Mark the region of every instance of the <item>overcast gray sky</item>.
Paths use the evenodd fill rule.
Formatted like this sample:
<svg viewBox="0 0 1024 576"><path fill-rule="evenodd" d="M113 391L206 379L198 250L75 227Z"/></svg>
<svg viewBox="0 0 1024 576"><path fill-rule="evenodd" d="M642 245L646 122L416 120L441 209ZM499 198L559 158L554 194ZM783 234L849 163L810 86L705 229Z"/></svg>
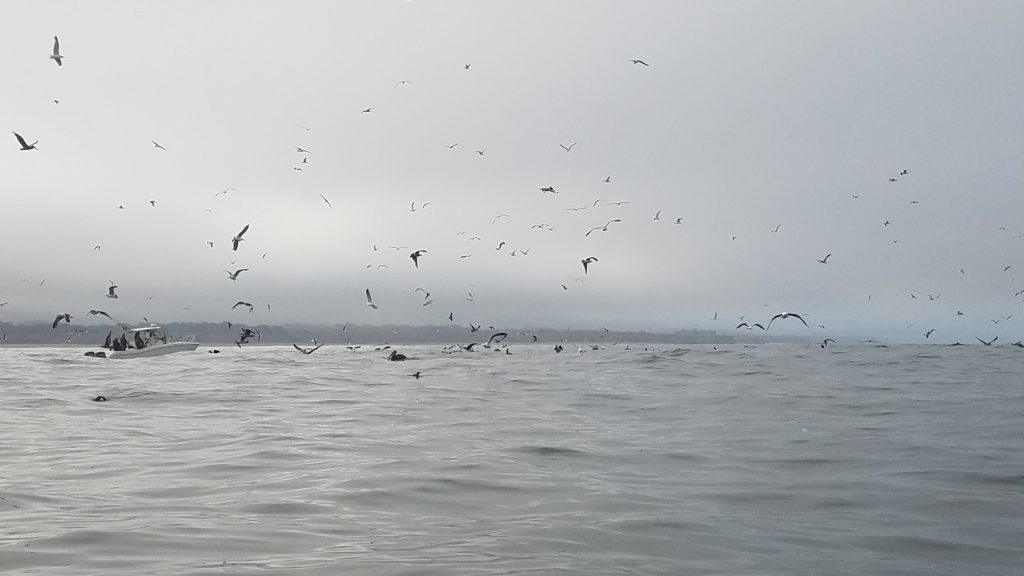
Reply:
<svg viewBox="0 0 1024 576"><path fill-rule="evenodd" d="M11 4L0 23L1 125L39 143L36 151L20 151L13 135L0 136L0 224L6 239L0 265L0 321L24 321L101 308L122 320L365 323L445 324L451 311L457 323L623 329L711 328L730 333L740 317L762 322L781 311L805 313L812 331L790 320L771 329L815 336L860 335L919 341L930 327L938 341L1020 338L1024 282L1024 120L1024 2L403 1L359 2L59 2ZM230 238L246 224L252 225L237 253L230 250ZM53 34L60 37L63 67L49 59ZM109 279L118 285L119 300L104 299ZM238 299L254 303L256 312L229 309ZM364 306L364 289L371 288L379 310ZM251 268L232 283L224 269ZM415 269L409 252L427 250ZM580 260L598 257L585 276ZM607 231L585 232L616 218ZM432 293L427 307L417 286Z"/></svg>

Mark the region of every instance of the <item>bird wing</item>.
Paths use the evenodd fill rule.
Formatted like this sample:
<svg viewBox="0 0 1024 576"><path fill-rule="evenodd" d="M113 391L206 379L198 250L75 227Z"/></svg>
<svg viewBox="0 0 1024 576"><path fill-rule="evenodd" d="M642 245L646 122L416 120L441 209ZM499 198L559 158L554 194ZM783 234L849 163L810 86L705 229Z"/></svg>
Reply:
<svg viewBox="0 0 1024 576"><path fill-rule="evenodd" d="M735 329L739 329L742 327L749 327L747 323L744 322L737 325Z"/></svg>
<svg viewBox="0 0 1024 576"><path fill-rule="evenodd" d="M28 145L24 138L19 134L15 132L12 132L15 136L22 148L26 148L29 146Z"/></svg>
<svg viewBox="0 0 1024 576"><path fill-rule="evenodd" d="M247 231L248 230L250 225L248 224L244 226L244 227L236 236L237 238L241 238Z"/></svg>
<svg viewBox="0 0 1024 576"><path fill-rule="evenodd" d="M54 36L53 53L54 57L55 56L59 55L59 41L57 36Z"/></svg>
<svg viewBox="0 0 1024 576"><path fill-rule="evenodd" d="M777 314L771 318L766 328L766 330L771 328L770 327L774 321L774 320L782 317L782 314Z"/></svg>
<svg viewBox="0 0 1024 576"><path fill-rule="evenodd" d="M766 328L762 325L760 323L756 323L750 328L757 327L763 329L761 330L766 330Z"/></svg>
<svg viewBox="0 0 1024 576"><path fill-rule="evenodd" d="M794 317L801 321L805 326L809 328L809 326L800 315L796 314L789 314L789 316Z"/></svg>
<svg viewBox="0 0 1024 576"><path fill-rule="evenodd" d="M366 289L365 292L366 299L368 303L372 304L372 299L371 294L369 289Z"/></svg>
<svg viewBox="0 0 1024 576"><path fill-rule="evenodd" d="M59 322L63 317L63 315L62 314L58 314L55 318L52 324L52 328L55 329Z"/></svg>
<svg viewBox="0 0 1024 576"><path fill-rule="evenodd" d="M245 303L241 301L237 301L232 307L232 309L234 309L238 307L238 306L245 305Z"/></svg>

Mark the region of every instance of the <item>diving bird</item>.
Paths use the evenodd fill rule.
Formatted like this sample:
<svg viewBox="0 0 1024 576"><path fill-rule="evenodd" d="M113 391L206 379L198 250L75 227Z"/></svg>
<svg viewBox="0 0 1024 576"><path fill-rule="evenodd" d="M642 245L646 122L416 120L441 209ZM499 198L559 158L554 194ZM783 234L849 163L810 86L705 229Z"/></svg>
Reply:
<svg viewBox="0 0 1024 576"><path fill-rule="evenodd" d="M238 307L239 306L244 306L249 308L249 312L250 314L254 312L254 306L250 303L242 301L237 301L231 308L232 310Z"/></svg>
<svg viewBox="0 0 1024 576"><path fill-rule="evenodd" d="M225 271L228 275L228 276L232 281L236 281L241 272L248 271L249 269L242 268L244 269L239 269L234 272L228 271L230 270L225 270Z"/></svg>
<svg viewBox="0 0 1024 576"><path fill-rule="evenodd" d="M987 342L983 340L979 337L975 337L985 346L990 346L998 339L998 335L991 340Z"/></svg>
<svg viewBox="0 0 1024 576"><path fill-rule="evenodd" d="M372 300L371 294L369 289L368 288L365 290L365 294L367 302L366 305L374 309L378 309L377 305L374 304Z"/></svg>
<svg viewBox="0 0 1024 576"><path fill-rule="evenodd" d="M428 252L425 250L418 250L411 253L410 257L413 261L416 268L418 268L418 260L422 254Z"/></svg>
<svg viewBox="0 0 1024 576"><path fill-rule="evenodd" d="M244 240L243 236L249 228L249 224L246 224L242 230L232 238L232 250L237 251L238 246L240 242Z"/></svg>
<svg viewBox="0 0 1024 576"><path fill-rule="evenodd" d="M57 314L52 324L52 329L55 329L59 322L62 320L70 324L70 320L74 317L67 313Z"/></svg>
<svg viewBox="0 0 1024 576"><path fill-rule="evenodd" d="M829 253L823 258L816 261L822 264L827 264L828 259L831 257L832 253Z"/></svg>
<svg viewBox="0 0 1024 576"><path fill-rule="evenodd" d="M303 347L299 347L297 344L293 343L293 347L300 352L306 355L311 354L317 350L324 344L318 343L314 339L314 346L307 348Z"/></svg>
<svg viewBox="0 0 1024 576"><path fill-rule="evenodd" d="M614 219L609 221L603 226L597 226L590 229L585 235L587 238L593 231L598 230L607 231L609 225L617 222L621 222L621 219Z"/></svg>
<svg viewBox="0 0 1024 576"><path fill-rule="evenodd" d="M769 329L773 322L777 319L786 319L790 317L796 318L802 322L805 326L809 328L809 327L802 317L798 314L792 313L783 313L775 315L771 318L765 330Z"/></svg>
<svg viewBox="0 0 1024 576"><path fill-rule="evenodd" d="M119 287L111 282L111 284L108 288L108 292L106 295L107 298L113 299L117 299L118 295L114 291Z"/></svg>
<svg viewBox="0 0 1024 576"><path fill-rule="evenodd" d="M62 66L62 60L63 56L59 52L59 41L57 36L54 36L54 41L52 54L48 58L55 61L59 67Z"/></svg>
<svg viewBox="0 0 1024 576"><path fill-rule="evenodd" d="M591 263L596 262L599 260L595 257L588 257L582 260L581 261L581 262L583 266L585 274L589 273L588 272L588 265Z"/></svg>
<svg viewBox="0 0 1024 576"><path fill-rule="evenodd" d="M38 139L31 144L28 144L24 138L19 134L12 131L20 145L22 151L32 150L36 150L36 144L38 143Z"/></svg>
<svg viewBox="0 0 1024 576"><path fill-rule="evenodd" d="M483 345L486 348L490 348L494 344L500 344L504 339L508 337L508 334L504 332L497 332L492 334L487 343Z"/></svg>

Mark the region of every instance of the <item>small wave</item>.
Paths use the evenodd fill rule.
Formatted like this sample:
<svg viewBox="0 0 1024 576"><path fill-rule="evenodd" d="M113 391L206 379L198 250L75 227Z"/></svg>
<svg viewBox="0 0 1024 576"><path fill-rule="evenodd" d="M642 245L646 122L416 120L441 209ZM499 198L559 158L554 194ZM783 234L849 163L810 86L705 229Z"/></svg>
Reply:
<svg viewBox="0 0 1024 576"><path fill-rule="evenodd" d="M586 452L575 449L562 447L530 445L521 447L517 451L528 454L532 454L549 457L552 456L568 456L579 457L588 455Z"/></svg>

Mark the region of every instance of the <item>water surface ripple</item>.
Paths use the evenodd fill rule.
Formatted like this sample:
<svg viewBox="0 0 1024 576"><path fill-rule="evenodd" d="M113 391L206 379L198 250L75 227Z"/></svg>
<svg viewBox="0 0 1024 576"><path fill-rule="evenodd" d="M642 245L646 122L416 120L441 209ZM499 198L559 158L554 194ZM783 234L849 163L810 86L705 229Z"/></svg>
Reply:
<svg viewBox="0 0 1024 576"><path fill-rule="evenodd" d="M87 358L70 348L0 349L0 573L137 575L280 574L314 575L669 574L1020 574L1024 569L1024 357L1015 348L865 347L808 348L793 346L606 349L556 355L547 347L516 346L511 356L487 352L441 355L438 347L403 347L409 362L387 362L379 351L325 347L309 357L279 346L118 362Z"/></svg>

